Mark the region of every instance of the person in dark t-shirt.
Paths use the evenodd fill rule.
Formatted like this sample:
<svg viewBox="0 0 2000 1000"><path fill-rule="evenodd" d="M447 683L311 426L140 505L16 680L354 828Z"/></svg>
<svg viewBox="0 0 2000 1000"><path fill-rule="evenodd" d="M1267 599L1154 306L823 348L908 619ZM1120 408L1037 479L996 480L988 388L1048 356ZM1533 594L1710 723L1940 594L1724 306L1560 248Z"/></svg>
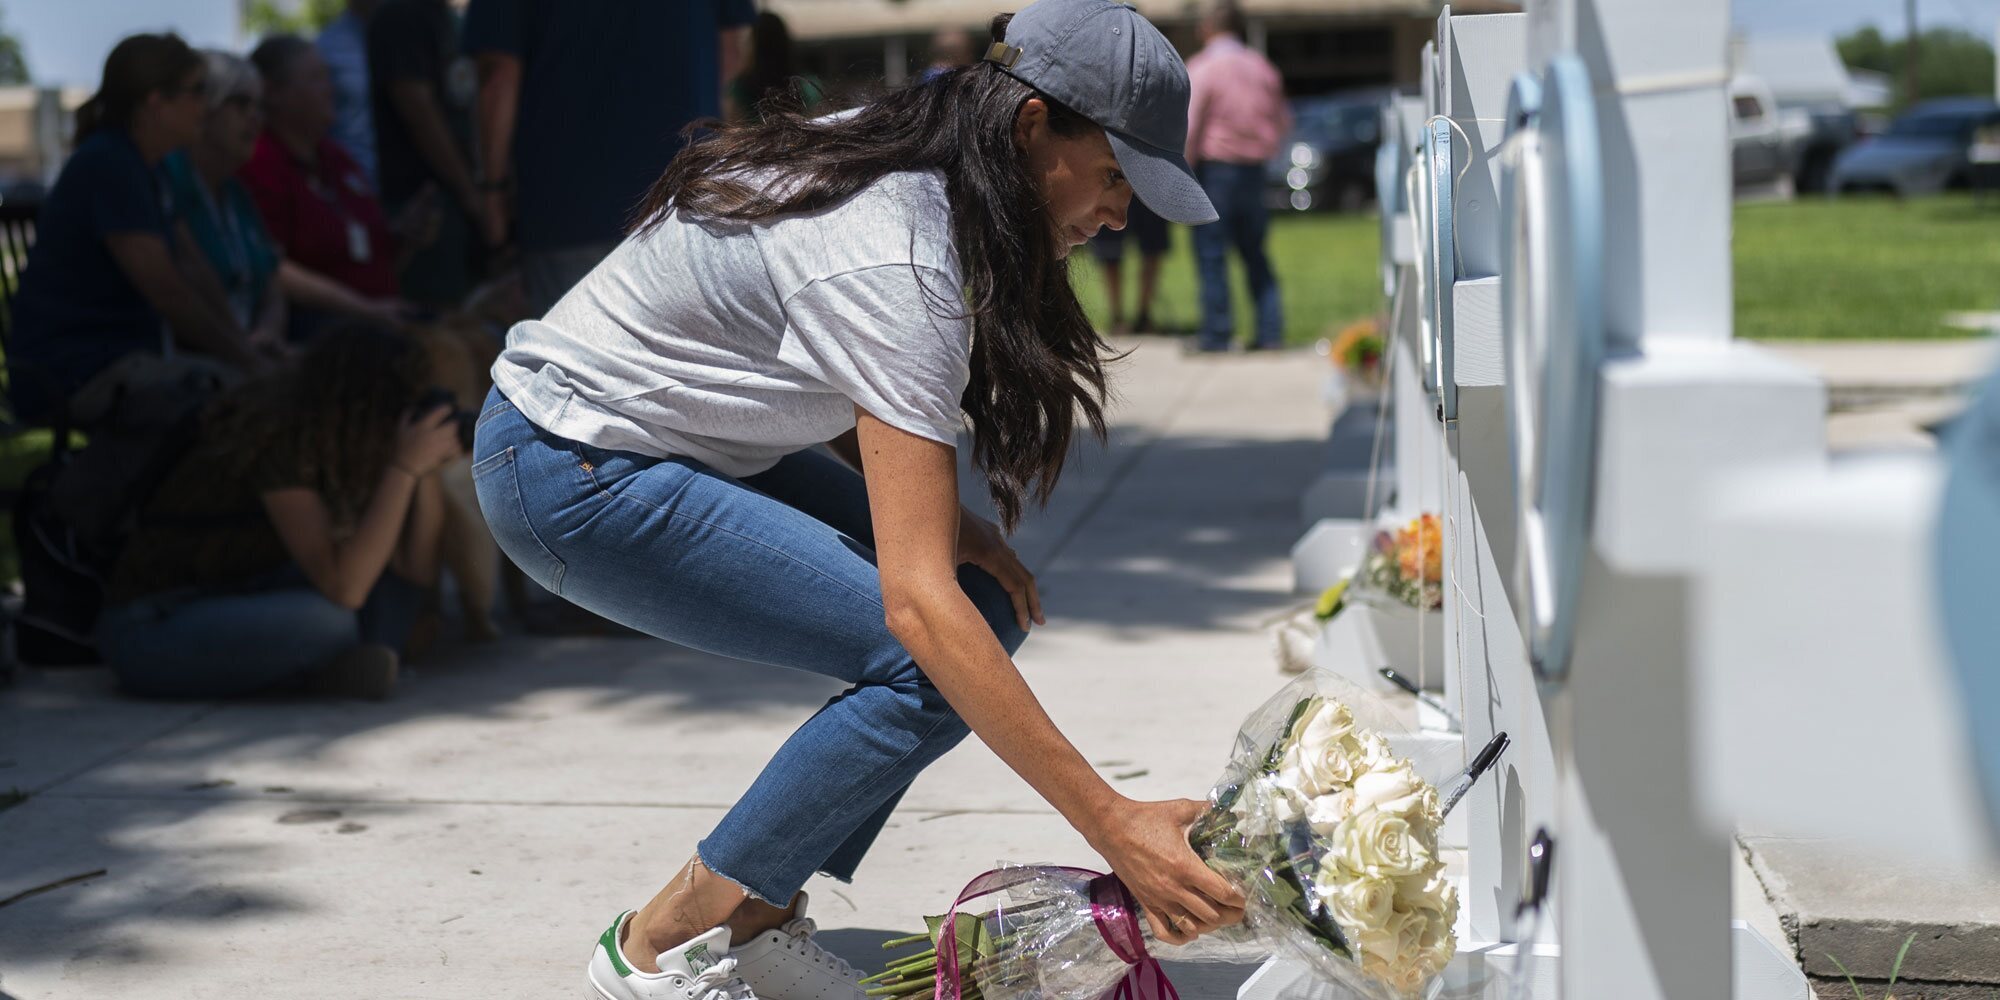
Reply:
<svg viewBox="0 0 2000 1000"><path fill-rule="evenodd" d="M488 241L497 244L511 228L522 252L523 279L535 314L544 313L618 243L636 206L682 145L681 130L696 119L720 115L722 82L737 73L743 33L756 16L752 0L684 0L672 3L631 3L613 0L473 0L467 11L464 49L479 61L481 156L487 166L486 190ZM511 218L506 198L511 180L515 198Z"/></svg>
<svg viewBox="0 0 2000 1000"><path fill-rule="evenodd" d="M437 194L444 210L436 240L405 262L400 274L401 294L410 301L438 308L455 308L477 280L477 235L483 231L482 207L470 158L470 109L478 86L470 62L458 56L458 26L445 0L388 0L370 17L365 31L377 145L379 192L387 213L393 218L414 201Z"/></svg>

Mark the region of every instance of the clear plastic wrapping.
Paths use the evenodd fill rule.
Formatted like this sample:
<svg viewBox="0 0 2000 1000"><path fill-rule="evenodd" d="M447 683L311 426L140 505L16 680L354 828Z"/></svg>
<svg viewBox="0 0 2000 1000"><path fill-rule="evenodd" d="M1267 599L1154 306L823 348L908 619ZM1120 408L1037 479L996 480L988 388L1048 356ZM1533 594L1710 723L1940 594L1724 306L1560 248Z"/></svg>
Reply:
<svg viewBox="0 0 2000 1000"><path fill-rule="evenodd" d="M929 920L932 951L900 961L869 983L875 996L987 1000L1070 1000L1105 997L1173 997L1155 960L1257 962L1274 956L1304 963L1320 979L1368 1000L1397 1000L1424 995L1454 954L1458 902L1437 843L1445 812L1438 782L1469 781L1457 748L1416 741L1374 698L1334 674L1315 670L1291 682L1243 723L1225 773L1210 795L1211 807L1190 830L1190 842L1209 865L1235 883L1247 897L1245 922L1177 948L1147 938L1137 906L1116 877L1078 868L1047 866L1002 867L969 883L949 916ZM1490 762L1505 737L1480 756Z"/></svg>

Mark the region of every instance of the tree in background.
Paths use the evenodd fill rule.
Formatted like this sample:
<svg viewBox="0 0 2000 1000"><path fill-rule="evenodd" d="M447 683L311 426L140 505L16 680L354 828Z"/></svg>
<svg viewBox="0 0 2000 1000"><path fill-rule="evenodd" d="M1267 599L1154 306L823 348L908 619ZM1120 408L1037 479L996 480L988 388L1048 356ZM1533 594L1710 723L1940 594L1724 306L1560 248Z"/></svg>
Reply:
<svg viewBox="0 0 2000 1000"><path fill-rule="evenodd" d="M1991 96L1995 90L1995 53L1988 41L1958 28L1934 28L1919 35L1916 95L1898 93L1898 107L1927 98L1964 95ZM1836 44L1843 61L1850 69L1880 72L1900 80L1904 65L1906 39L1886 39L1876 27L1868 26L1839 38Z"/></svg>
<svg viewBox="0 0 2000 1000"><path fill-rule="evenodd" d="M6 30L4 23L4 9L0 9L0 85L24 85L31 81L21 44L16 36Z"/></svg>
<svg viewBox="0 0 2000 1000"><path fill-rule="evenodd" d="M250 0L244 7L243 26L250 34L259 36L288 33L311 37L338 17L346 7L343 0Z"/></svg>

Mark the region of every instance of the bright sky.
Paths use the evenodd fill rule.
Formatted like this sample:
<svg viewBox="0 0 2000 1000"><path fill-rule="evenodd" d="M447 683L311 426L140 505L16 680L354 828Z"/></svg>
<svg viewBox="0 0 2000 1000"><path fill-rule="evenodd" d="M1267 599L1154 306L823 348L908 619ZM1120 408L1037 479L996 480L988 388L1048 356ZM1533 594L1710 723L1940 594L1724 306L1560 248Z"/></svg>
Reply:
<svg viewBox="0 0 2000 1000"><path fill-rule="evenodd" d="M134 32L171 28L196 45L237 47L244 43L236 29L240 0L0 0L0 20L21 39L35 81L46 84L95 86L104 57L119 38ZM1904 0L1736 0L1735 21L1742 30L1762 34L1837 34L1873 21L1892 34L1901 34ZM1991 39L2000 20L2000 0L1918 0L1921 25L1956 24ZM1645 0L1670 4L1677 0Z"/></svg>

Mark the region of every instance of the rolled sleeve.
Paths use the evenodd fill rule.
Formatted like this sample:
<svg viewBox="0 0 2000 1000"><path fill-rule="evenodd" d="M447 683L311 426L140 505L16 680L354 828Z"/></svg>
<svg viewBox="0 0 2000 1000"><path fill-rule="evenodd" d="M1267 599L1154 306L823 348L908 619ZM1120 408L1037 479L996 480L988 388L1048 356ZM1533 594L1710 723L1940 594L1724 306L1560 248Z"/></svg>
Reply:
<svg viewBox="0 0 2000 1000"><path fill-rule="evenodd" d="M807 375L844 394L859 407L891 426L940 443L955 444L962 420L960 402L969 377L969 321L961 316L938 315L940 308L959 303L956 287L944 272L902 264L869 267L810 282L785 302L787 325L781 357Z"/></svg>

